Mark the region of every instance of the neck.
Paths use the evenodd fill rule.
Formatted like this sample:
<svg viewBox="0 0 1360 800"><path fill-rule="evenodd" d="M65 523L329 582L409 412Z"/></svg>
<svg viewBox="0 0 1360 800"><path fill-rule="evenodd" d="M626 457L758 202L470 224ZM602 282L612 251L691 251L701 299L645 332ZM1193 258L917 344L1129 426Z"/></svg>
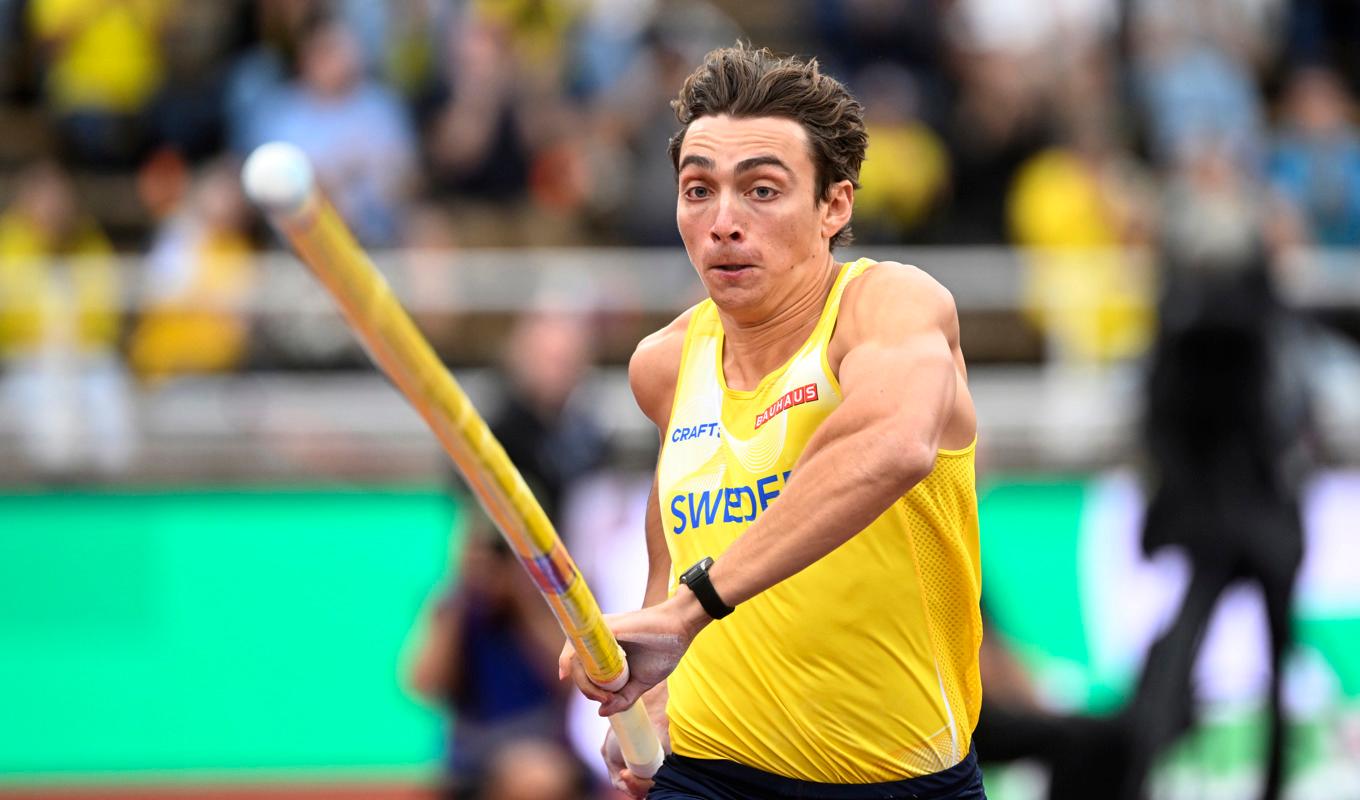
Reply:
<svg viewBox="0 0 1360 800"><path fill-rule="evenodd" d="M750 315L731 314L718 310L724 333L723 363L724 375L729 387L738 390L754 389L762 379L789 359L804 342L816 326L841 266L828 254L826 262L812 275L798 282L791 293L781 298L773 309Z"/></svg>

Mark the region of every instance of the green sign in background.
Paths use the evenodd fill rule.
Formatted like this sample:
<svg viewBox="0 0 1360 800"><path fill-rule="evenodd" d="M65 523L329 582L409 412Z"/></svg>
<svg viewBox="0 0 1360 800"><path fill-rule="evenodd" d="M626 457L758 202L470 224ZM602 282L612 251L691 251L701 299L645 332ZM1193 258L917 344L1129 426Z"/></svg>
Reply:
<svg viewBox="0 0 1360 800"><path fill-rule="evenodd" d="M447 574L450 528L457 510L442 492L423 488L14 493L0 496L0 780L11 784L194 773L223 778L342 771L369 774L427 774L437 762L441 737L438 717L401 690L401 656L423 602ZM1025 663L1041 669L1046 659L1081 665L1087 658L1077 575L1082 512L1089 484L1083 480L992 481L981 493L986 597L998 628L1016 644ZM1323 651L1353 695L1360 672L1359 620L1301 624L1299 635ZM1097 675L1091 682L1087 706L1098 709L1120 703L1124 687L1102 685Z"/></svg>
<svg viewBox="0 0 1360 800"><path fill-rule="evenodd" d="M426 595L445 572L452 507L444 497L429 490L289 491L268 490L130 494L72 493L0 496L0 773L15 774L242 768L399 767L428 764L439 747L438 719L401 692L398 670L400 652Z"/></svg>

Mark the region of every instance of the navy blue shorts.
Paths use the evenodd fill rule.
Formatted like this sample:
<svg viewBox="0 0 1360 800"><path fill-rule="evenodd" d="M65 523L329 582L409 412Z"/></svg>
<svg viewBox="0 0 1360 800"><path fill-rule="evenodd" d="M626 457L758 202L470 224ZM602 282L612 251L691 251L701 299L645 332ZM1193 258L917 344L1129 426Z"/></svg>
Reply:
<svg viewBox="0 0 1360 800"><path fill-rule="evenodd" d="M797 780L769 773L730 761L701 759L669 754L654 779L655 784L647 796L648 800L773 800L785 798L806 800L985 800L982 774L972 750L959 764L944 771L901 781L867 784L828 784Z"/></svg>

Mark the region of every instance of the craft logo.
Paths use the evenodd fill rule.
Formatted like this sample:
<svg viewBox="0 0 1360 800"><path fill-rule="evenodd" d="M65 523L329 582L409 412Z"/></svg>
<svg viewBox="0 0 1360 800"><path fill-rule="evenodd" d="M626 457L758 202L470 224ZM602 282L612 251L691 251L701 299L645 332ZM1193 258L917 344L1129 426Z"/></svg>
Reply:
<svg viewBox="0 0 1360 800"><path fill-rule="evenodd" d="M720 426L716 421L697 425L679 426L673 429L670 440L677 443L694 439L710 437L721 438Z"/></svg>
<svg viewBox="0 0 1360 800"><path fill-rule="evenodd" d="M771 419L786 410L801 404L818 400L818 388L816 383L811 383L807 385L790 391L785 394L768 408L757 416L754 427L758 429Z"/></svg>

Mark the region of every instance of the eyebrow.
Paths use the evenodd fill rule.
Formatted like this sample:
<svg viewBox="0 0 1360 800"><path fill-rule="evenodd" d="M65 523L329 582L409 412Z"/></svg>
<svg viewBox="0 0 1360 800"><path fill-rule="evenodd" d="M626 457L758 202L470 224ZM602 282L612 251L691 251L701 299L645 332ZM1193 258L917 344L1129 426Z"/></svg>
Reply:
<svg viewBox="0 0 1360 800"><path fill-rule="evenodd" d="M793 171L781 160L775 156L765 155L744 159L736 164L734 172L738 174L764 166L772 166L778 168L791 175ZM681 170L689 166L694 166L702 169L711 171L716 168L715 162L708 157L692 154L686 156L680 163Z"/></svg>
<svg viewBox="0 0 1360 800"><path fill-rule="evenodd" d="M711 170L715 169L715 164L712 159L702 156L692 154L685 157L681 162L679 166L681 170L692 165L705 170Z"/></svg>
<svg viewBox="0 0 1360 800"><path fill-rule="evenodd" d="M764 166L771 166L776 167L791 175L792 171L783 161L778 158L773 156L766 155L745 159L737 163L734 172L738 174Z"/></svg>

